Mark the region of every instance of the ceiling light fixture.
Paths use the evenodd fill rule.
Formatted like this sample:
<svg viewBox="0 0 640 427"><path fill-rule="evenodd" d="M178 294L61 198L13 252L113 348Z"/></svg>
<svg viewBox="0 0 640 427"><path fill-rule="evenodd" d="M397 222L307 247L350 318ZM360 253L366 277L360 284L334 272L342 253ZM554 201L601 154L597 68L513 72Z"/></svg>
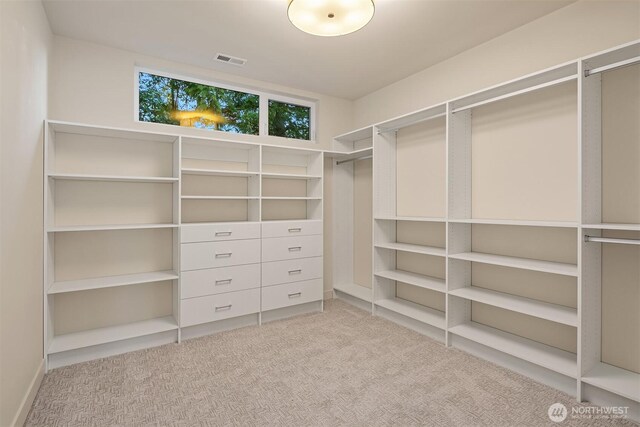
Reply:
<svg viewBox="0 0 640 427"><path fill-rule="evenodd" d="M375 9L373 0L291 0L288 7L288 16L293 25L303 31L313 35L330 37L344 35L357 31L367 25L374 15Z"/></svg>

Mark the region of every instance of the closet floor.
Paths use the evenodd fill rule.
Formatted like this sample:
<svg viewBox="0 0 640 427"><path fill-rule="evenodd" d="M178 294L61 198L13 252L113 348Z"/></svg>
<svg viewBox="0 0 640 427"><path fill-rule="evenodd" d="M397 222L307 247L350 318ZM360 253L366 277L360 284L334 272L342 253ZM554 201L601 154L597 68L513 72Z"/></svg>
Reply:
<svg viewBox="0 0 640 427"><path fill-rule="evenodd" d="M244 328L206 337L55 369L46 375L27 419L27 425L181 425L242 425L331 426L336 425L527 426L552 424L547 416L548 406L559 401L569 408L578 405L570 396L456 349L447 348L435 341L337 300L325 303L325 312L300 316L255 327ZM562 425L611 425L611 421L568 419ZM618 421L615 425L635 425L628 421Z"/></svg>

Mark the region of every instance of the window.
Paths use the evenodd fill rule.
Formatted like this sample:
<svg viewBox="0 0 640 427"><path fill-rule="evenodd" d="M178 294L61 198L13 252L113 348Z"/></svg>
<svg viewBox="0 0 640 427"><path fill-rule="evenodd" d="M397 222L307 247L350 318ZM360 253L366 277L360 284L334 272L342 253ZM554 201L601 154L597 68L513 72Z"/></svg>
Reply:
<svg viewBox="0 0 640 427"><path fill-rule="evenodd" d="M259 96L253 94L227 89L147 73L139 72L139 120L143 121L225 131L227 132L258 135L259 131Z"/></svg>
<svg viewBox="0 0 640 427"><path fill-rule="evenodd" d="M309 107L271 100L269 100L268 105L269 116L268 131L268 135L305 140L310 140L310 130L311 108Z"/></svg>
<svg viewBox="0 0 640 427"><path fill-rule="evenodd" d="M244 134L287 138L310 141L314 139L314 125L315 103L297 98L287 98L254 91L248 92L238 88L224 87L200 81L192 81L148 70L136 69L137 84L137 119L140 121Z"/></svg>

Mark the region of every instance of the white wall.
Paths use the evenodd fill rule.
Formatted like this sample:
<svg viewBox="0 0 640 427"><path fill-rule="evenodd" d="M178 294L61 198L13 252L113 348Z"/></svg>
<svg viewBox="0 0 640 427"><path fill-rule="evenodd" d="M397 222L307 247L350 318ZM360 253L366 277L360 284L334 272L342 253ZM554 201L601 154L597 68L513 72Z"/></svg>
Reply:
<svg viewBox="0 0 640 427"><path fill-rule="evenodd" d="M365 96L355 101L354 128L362 127L435 104L527 74L640 38L640 1L592 0L582 0L568 6L404 79Z"/></svg>
<svg viewBox="0 0 640 427"><path fill-rule="evenodd" d="M269 142L317 148L328 148L332 136L345 132L351 128L353 103L350 101L243 78L227 74L77 40L56 36L54 44L54 55L52 64L49 112L51 119L102 125L212 137L212 131L183 128L175 126L134 122L134 67L137 65L206 80L224 82L315 99L319 100L318 113L319 128L317 130L319 144L293 143L278 138ZM234 138L233 134L223 133L222 138Z"/></svg>
<svg viewBox="0 0 640 427"><path fill-rule="evenodd" d="M0 1L0 56L1 60L0 75L1 106L0 115L0 261L0 426L22 424L38 387L43 367L42 272L42 135L43 121L47 115L48 65L52 36L40 1Z"/></svg>

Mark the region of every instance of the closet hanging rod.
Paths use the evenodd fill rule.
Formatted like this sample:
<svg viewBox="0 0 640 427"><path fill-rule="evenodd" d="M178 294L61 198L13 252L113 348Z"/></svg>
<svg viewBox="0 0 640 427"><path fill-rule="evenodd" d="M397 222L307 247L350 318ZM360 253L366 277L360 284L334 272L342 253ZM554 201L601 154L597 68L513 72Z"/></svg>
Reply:
<svg viewBox="0 0 640 427"><path fill-rule="evenodd" d="M415 124L445 116L446 116L446 112L435 114L430 116L413 121L411 121L404 125L391 128L383 129L379 129L377 133L379 135L385 133L392 132L396 132L401 129L405 127L411 126Z"/></svg>
<svg viewBox="0 0 640 427"><path fill-rule="evenodd" d="M585 70L585 77L595 74L611 70L629 66L633 65L640 62L640 56L636 56L636 57L614 63L599 67L589 70Z"/></svg>
<svg viewBox="0 0 640 427"><path fill-rule="evenodd" d="M640 245L640 239L613 238L606 238L586 235L585 234L584 239L585 242L609 243L625 244L634 245Z"/></svg>
<svg viewBox="0 0 640 427"><path fill-rule="evenodd" d="M357 157L345 160L337 161L336 160L336 165L339 165L344 163L351 162L359 160L363 160L372 158L374 157L370 154L359 157Z"/></svg>

